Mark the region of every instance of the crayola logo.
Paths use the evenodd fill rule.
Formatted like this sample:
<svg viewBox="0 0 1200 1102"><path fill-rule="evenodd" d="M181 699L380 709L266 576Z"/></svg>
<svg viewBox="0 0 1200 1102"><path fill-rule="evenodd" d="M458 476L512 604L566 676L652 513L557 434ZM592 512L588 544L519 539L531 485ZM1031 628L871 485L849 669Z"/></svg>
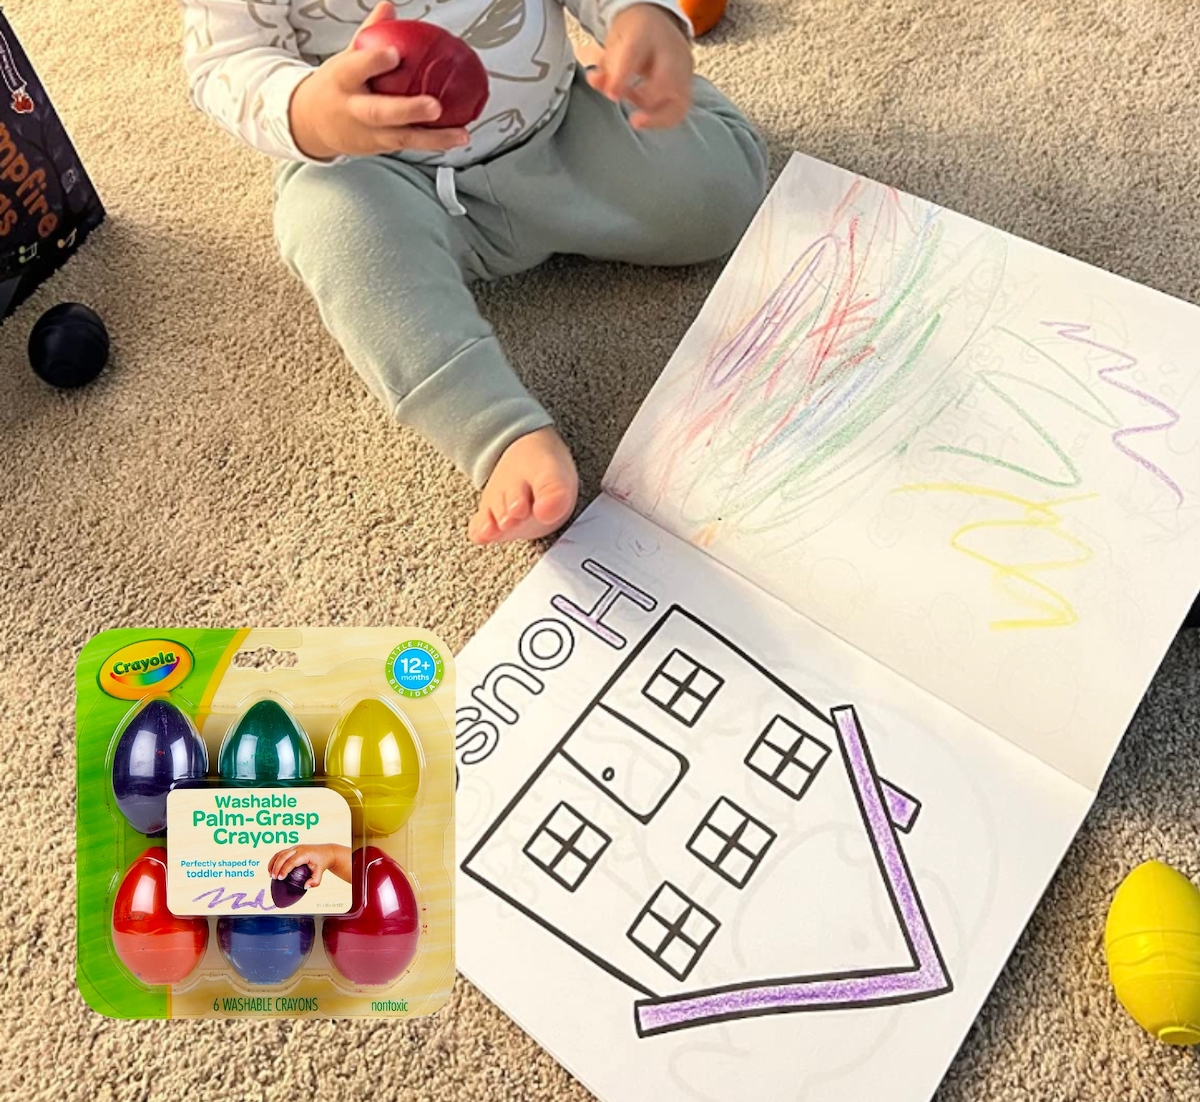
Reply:
<svg viewBox="0 0 1200 1102"><path fill-rule="evenodd" d="M193 669L193 657L188 648L172 640L152 639L131 644L115 652L102 664L98 677L100 688L109 695L122 699L138 700L152 693L165 692L179 685Z"/></svg>

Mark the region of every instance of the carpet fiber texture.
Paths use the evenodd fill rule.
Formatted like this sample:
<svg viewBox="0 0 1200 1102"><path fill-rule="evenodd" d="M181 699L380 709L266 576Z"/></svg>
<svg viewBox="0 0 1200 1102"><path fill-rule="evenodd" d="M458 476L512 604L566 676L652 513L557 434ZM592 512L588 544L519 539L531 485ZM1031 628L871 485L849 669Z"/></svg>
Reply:
<svg viewBox="0 0 1200 1102"><path fill-rule="evenodd" d="M589 1094L465 981L437 1017L405 1025L373 1021L112 1023L87 1010L74 988L73 660L89 635L116 624L262 625L427 623L461 646L539 557L536 545L474 550L463 537L474 497L466 481L418 439L390 424L324 332L314 307L278 261L270 232L270 165L213 127L188 105L178 56L179 14L168 0L8 0L5 6L108 204L111 219L64 271L0 329L0 541L0 714L4 898L0 1098L62 1102L357 1100L585 1100ZM799 148L1173 294L1200 301L1200 96L1193 6L1176 0L971 0L732 0L728 20L699 48L699 67L738 101L769 138L775 172ZM1145 858L1160 858L1200 877L1200 632L1180 635L1142 706L1094 809L943 1086L939 1100L1200 1100L1200 1053L1170 1050L1145 1038L1116 1005L1106 979L1101 937L1108 898L1125 872ZM530 386L546 400L577 450L589 497L634 410L700 306L718 270L647 271L564 262L484 290L480 300ZM62 299L86 300L107 318L114 340L113 366L91 387L70 395L45 388L25 366L24 342L39 311Z"/></svg>

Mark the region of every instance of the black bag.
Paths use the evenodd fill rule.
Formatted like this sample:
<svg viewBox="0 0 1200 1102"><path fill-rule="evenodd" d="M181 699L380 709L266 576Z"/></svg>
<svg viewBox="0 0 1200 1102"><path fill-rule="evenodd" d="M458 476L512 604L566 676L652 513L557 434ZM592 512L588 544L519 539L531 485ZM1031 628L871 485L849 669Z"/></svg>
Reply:
<svg viewBox="0 0 1200 1102"><path fill-rule="evenodd" d="M7 316L70 257L106 215L101 202L45 92L5 16L0 9L0 320Z"/></svg>

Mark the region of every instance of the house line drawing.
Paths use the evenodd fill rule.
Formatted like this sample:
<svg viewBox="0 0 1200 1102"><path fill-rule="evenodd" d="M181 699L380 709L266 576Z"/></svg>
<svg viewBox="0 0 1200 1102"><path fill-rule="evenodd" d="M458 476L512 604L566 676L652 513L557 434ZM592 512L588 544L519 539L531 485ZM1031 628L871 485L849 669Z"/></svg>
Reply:
<svg viewBox="0 0 1200 1102"><path fill-rule="evenodd" d="M633 1021L639 1037L762 1014L887 1005L942 995L954 989L899 839L914 829L922 806L914 796L879 777L854 706L821 711L731 640L676 603L665 610L460 862L463 872L633 990Z"/></svg>

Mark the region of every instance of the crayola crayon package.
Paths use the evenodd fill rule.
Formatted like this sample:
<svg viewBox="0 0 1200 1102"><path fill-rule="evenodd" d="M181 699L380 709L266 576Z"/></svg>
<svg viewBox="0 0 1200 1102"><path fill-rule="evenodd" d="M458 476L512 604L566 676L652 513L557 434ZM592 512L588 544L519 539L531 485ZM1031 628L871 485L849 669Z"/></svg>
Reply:
<svg viewBox="0 0 1200 1102"><path fill-rule="evenodd" d="M11 27L0 8L0 321L8 315L66 261L104 219L105 210L48 96Z"/></svg>
<svg viewBox="0 0 1200 1102"><path fill-rule="evenodd" d="M78 986L92 1009L118 1018L417 1016L432 1013L446 1001L454 979L454 670L447 646L433 634L419 628L127 629L104 632L85 645L77 665L77 776Z"/></svg>

